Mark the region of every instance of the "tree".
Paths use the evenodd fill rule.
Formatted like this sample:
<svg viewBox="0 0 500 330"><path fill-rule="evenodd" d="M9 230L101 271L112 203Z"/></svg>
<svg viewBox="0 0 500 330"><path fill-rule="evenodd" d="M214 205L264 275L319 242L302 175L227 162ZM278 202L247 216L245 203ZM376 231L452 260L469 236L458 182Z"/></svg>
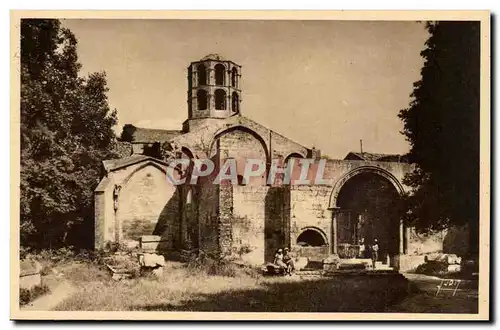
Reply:
<svg viewBox="0 0 500 330"><path fill-rule="evenodd" d="M115 138L112 128L116 123L116 111L110 111L107 96L107 85L105 72L93 73L84 78L79 76L80 66L76 50L77 41L74 35L67 29L63 28L58 20L46 19L22 19L21 24L21 103L20 107L21 119L20 127L21 139L21 177L20 202L21 244L41 248L71 244L91 246L93 218L93 191L99 182L102 160L114 156L112 151ZM75 237L71 239L71 233L76 233Z"/></svg>
<svg viewBox="0 0 500 330"><path fill-rule="evenodd" d="M426 27L430 35L421 54L425 61L421 74L421 79L415 83L409 108L400 111L399 118L405 123L403 132L410 144L409 161L416 165L415 170L405 178L405 183L413 189L407 200L409 211L407 220L421 232L444 229L454 225L459 226L469 224L471 254L476 254L478 247L479 194L479 138L480 94L480 22L448 21L427 23Z"/></svg>
<svg viewBox="0 0 500 330"><path fill-rule="evenodd" d="M133 142L134 138L134 134L137 129L134 125L130 124L125 124L123 127L122 132L120 136L120 141L129 142Z"/></svg>

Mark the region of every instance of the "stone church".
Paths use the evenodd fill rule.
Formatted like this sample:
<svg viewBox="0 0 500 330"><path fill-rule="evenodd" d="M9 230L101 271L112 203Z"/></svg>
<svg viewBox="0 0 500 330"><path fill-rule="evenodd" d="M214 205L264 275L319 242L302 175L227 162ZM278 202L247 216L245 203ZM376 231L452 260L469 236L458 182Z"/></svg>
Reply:
<svg viewBox="0 0 500 330"><path fill-rule="evenodd" d="M190 64L187 73L187 118L179 130L146 129L128 125L126 136L118 145L120 158L103 161L103 177L95 191L95 247L99 249L111 244L122 244L128 246L151 247L160 252L170 253L200 251L219 257L230 257L256 266L271 260L278 247L289 247L295 254L320 261L335 253L342 258L351 258L357 254L362 240L368 242L378 238L381 248L381 259L391 267L404 270L423 260L424 254L446 249L447 235L443 233L423 237L404 224L398 211L398 197L409 189L402 182L404 175L413 169L401 156L351 151L343 160L322 157L319 150L298 143L244 116L241 66L216 54L211 54ZM208 158L218 164L228 159L261 159L268 165L265 173L252 184L214 184L210 177L200 178L196 185L174 185L167 179L167 169L170 159L183 158L191 161ZM292 160L305 158L326 161L323 176L329 180L329 184L297 184L281 185L278 180L270 184L265 180L272 160L280 159L285 166ZM188 169L177 169L180 176L189 177L192 172ZM238 165L239 178L243 169Z"/></svg>

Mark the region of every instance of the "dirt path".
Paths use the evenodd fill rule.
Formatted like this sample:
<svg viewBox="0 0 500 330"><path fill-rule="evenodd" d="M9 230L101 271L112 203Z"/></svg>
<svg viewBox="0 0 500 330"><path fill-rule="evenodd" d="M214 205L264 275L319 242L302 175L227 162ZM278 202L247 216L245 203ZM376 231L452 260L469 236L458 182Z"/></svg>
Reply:
<svg viewBox="0 0 500 330"><path fill-rule="evenodd" d="M51 310L57 306L63 300L72 294L77 290L67 281L63 281L50 293L41 297L26 305L21 308L21 310L32 311L46 311Z"/></svg>

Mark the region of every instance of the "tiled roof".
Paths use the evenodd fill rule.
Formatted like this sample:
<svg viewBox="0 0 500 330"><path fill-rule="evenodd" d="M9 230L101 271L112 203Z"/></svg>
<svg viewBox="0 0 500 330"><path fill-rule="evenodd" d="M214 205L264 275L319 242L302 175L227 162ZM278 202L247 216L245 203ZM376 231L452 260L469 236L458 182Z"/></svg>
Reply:
<svg viewBox="0 0 500 330"><path fill-rule="evenodd" d="M171 130L157 129L143 128L137 127L133 133L133 138L132 142L148 143L161 142L165 142L170 140L173 138L182 134L182 131L178 130Z"/></svg>
<svg viewBox="0 0 500 330"><path fill-rule="evenodd" d="M104 177L95 189L94 191L98 192L102 192L105 191L110 181L107 177Z"/></svg>
<svg viewBox="0 0 500 330"><path fill-rule="evenodd" d="M364 153L358 152L349 152L347 156L343 159L346 160L353 160L374 161L378 161L399 162L406 161L406 157L400 155L394 154L384 154L374 153L362 152Z"/></svg>
<svg viewBox="0 0 500 330"><path fill-rule="evenodd" d="M115 169L135 164L145 160L152 159L158 162L162 162L152 157L147 156L138 154L135 154L128 157L117 159L104 160L103 165L106 171L108 172L114 169Z"/></svg>

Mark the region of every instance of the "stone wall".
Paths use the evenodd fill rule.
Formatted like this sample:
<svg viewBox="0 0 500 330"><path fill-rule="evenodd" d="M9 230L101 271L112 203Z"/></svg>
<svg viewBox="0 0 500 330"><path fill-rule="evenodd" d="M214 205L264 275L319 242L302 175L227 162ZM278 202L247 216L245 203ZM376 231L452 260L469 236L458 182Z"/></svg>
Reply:
<svg viewBox="0 0 500 330"><path fill-rule="evenodd" d="M264 231L265 227L265 201L268 190L268 186L235 186L233 190L233 208L232 231L233 255L251 264L260 264L264 263L265 247Z"/></svg>
<svg viewBox="0 0 500 330"><path fill-rule="evenodd" d="M291 231L290 235L291 243L291 248L296 254L300 255L304 254L311 258L321 260L325 257L325 251L328 251L331 246L332 220L331 212L328 208L330 194L332 188L328 186L291 186ZM320 231L326 237L328 248L320 247L316 248L308 248L302 254L302 249L297 243L297 239L302 232L310 228Z"/></svg>
<svg viewBox="0 0 500 330"><path fill-rule="evenodd" d="M160 235L165 242L160 248L165 249L171 249L175 248L179 245L180 201L179 193L176 187L169 183L164 172L160 168L150 165L139 169L132 174L129 179L124 182L119 193L118 202L118 207L116 211L116 220L121 242L136 241L143 235Z"/></svg>
<svg viewBox="0 0 500 330"><path fill-rule="evenodd" d="M218 185L219 191L219 212L218 235L218 241L220 252L221 257L228 257L232 254L233 240L232 236L233 214L233 185L229 183L225 184Z"/></svg>
<svg viewBox="0 0 500 330"><path fill-rule="evenodd" d="M264 143L266 149L273 159L279 156L285 157L293 153L297 153L305 157L310 153L309 149L289 139L246 117L237 115L224 119L211 118L187 120L183 125L184 129L189 132L174 138L172 141L182 146L186 146L191 150L198 150L206 148L200 148L200 144L210 149L209 156L211 157L216 153L214 140L227 133L236 129L248 131L261 138Z"/></svg>
<svg viewBox="0 0 500 330"><path fill-rule="evenodd" d="M265 255L266 261L272 261L277 249L280 248L289 247L290 241L290 186L285 186L281 187L277 186L270 186L266 194L264 207L265 213Z"/></svg>
<svg viewBox="0 0 500 330"><path fill-rule="evenodd" d="M199 224L199 248L206 253L214 256L219 254L218 238L219 196L219 191L218 186L212 183L213 178L211 177L206 178L200 177L198 182L197 191L197 216Z"/></svg>
<svg viewBox="0 0 500 330"><path fill-rule="evenodd" d="M413 229L407 230L408 248L407 255L423 255L440 252L461 255L465 255L468 251L469 243L469 239L467 226L462 227L453 227L449 229L434 233L428 234L419 234Z"/></svg>
<svg viewBox="0 0 500 330"><path fill-rule="evenodd" d="M222 160L231 158L236 160L238 175L243 176L247 159L259 159L264 161L265 164L267 157L266 145L260 140L258 136L241 128L236 128L223 133L219 138L220 155ZM259 179L259 177L251 178L251 183L254 184L265 185L266 174L264 172Z"/></svg>
<svg viewBox="0 0 500 330"><path fill-rule="evenodd" d="M181 225L181 249L191 250L199 247L198 206L198 195L200 192L197 186L191 185L179 186L182 198L181 207L182 214Z"/></svg>
<svg viewBox="0 0 500 330"><path fill-rule="evenodd" d="M95 217L95 237L94 246L99 249L104 248L107 242L111 242L115 241L116 237L114 202L113 193L113 183L109 178L104 178L99 185L95 193L94 211Z"/></svg>

